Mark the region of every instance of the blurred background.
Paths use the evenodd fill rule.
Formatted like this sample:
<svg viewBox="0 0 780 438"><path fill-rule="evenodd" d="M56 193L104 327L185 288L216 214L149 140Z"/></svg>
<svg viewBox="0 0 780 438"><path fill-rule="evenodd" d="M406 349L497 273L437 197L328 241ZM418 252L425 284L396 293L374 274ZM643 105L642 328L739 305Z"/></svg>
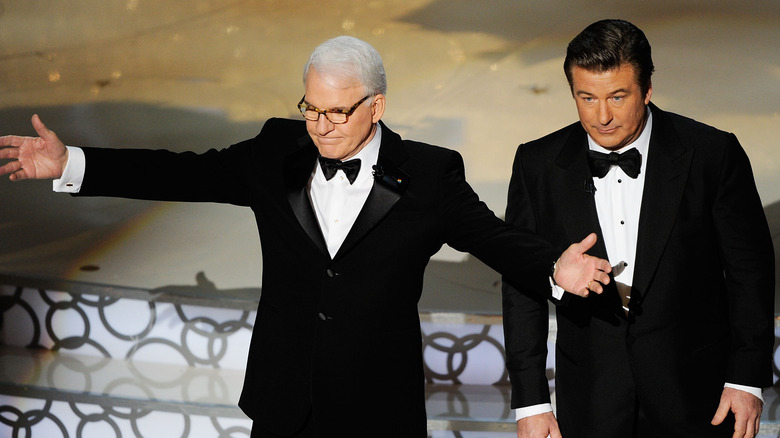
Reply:
<svg viewBox="0 0 780 438"><path fill-rule="evenodd" d="M643 29L652 45L656 67L653 101L663 109L682 114L736 134L749 155L777 247L780 224L780 2L721 0L596 1L396 0L283 1L279 0L57 0L13 0L0 2L0 134L34 135L29 119L35 112L66 144L111 147L148 147L198 151L226 146L256 135L268 117L300 118L295 106L303 93L302 68L314 46L329 38L347 33L372 43L384 57L389 83L386 124L404 137L453 148L464 155L469 182L498 215L502 216L516 145L537 138L576 120L576 111L561 67L567 42L587 25L601 18L625 18ZM0 180L0 275L155 289L170 287L226 293L261 288L261 246L250 210L231 206L75 198L51 192L51 182L12 182ZM469 257L446 248L431 262L421 309L446 310L474 305L480 313L499 312L499 276Z"/></svg>

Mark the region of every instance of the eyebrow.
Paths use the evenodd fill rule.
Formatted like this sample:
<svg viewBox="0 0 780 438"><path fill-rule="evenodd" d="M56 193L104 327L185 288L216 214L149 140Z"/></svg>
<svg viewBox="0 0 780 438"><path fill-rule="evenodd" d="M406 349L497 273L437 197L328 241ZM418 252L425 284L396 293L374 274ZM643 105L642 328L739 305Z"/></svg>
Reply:
<svg viewBox="0 0 780 438"><path fill-rule="evenodd" d="M341 107L337 107L326 109L320 108L312 104L306 100L304 98L304 103L311 107L321 111L330 112L337 111L335 112L341 111L345 111L349 109L350 108L345 106Z"/></svg>
<svg viewBox="0 0 780 438"><path fill-rule="evenodd" d="M616 90L615 90L608 93L607 95L610 96L621 93L628 93L628 89L621 88ZM583 90L577 90L576 92L575 90L575 95L580 96L584 95L587 96L594 96L594 94L590 92Z"/></svg>

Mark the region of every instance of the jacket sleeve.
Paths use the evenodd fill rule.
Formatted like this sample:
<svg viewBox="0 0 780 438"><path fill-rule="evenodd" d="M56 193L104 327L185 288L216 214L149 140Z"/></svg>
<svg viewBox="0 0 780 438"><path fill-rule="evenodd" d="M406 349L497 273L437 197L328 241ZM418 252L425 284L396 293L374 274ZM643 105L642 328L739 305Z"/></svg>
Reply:
<svg viewBox="0 0 780 438"><path fill-rule="evenodd" d="M767 222L756 187L748 157L733 134L728 134L728 144L723 155L718 188L712 212L723 264L728 298L732 348L728 379L730 383L759 387L772 386L772 356L774 341L774 316L775 266L773 245Z"/></svg>
<svg viewBox="0 0 780 438"><path fill-rule="evenodd" d="M513 409L544 403L550 403L549 385L546 376L546 364L548 351L547 342L549 327L549 312L547 300L543 293L529 289L527 285L521 282L511 282L504 278L502 293L503 318L506 352L506 364L512 388L511 405ZM517 151L510 182L506 216L507 223L530 230L537 230L531 203L526 187L523 169L521 145Z"/></svg>
<svg viewBox="0 0 780 438"><path fill-rule="evenodd" d="M477 195L466 181L463 162L460 155L450 151L443 169L443 175L440 179L442 198L440 212L442 219L444 241L457 250L470 253L505 277L531 285L535 289L549 287L548 279L549 269L560 254L546 240L529 230L508 224L497 217Z"/></svg>

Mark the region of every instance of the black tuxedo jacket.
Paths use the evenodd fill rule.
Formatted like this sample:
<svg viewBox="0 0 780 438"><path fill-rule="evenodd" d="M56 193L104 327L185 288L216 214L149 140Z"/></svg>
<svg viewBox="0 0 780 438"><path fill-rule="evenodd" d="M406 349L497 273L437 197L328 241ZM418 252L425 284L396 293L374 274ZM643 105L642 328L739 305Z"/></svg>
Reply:
<svg viewBox="0 0 780 438"><path fill-rule="evenodd" d="M774 254L768 228L747 157L735 136L680 116L662 111L651 104L653 120L640 218L630 314L623 311L613 282L602 295L582 298L567 294L557 304L556 395L559 423L565 436L611 436L608 428L617 424L621 412L633 412L636 397L654 419L664 417L672 429L661 436L699 436L695 424L708 424L715 412L724 382L760 387L772 385ZM586 159L588 137L578 122L547 136L518 147L509 191L507 221L534 230L560 248L595 231L600 239L590 254L607 259L593 195L592 178ZM513 409L550 401L546 370L549 289L517 289L504 284L504 320Z"/></svg>
<svg viewBox="0 0 780 438"><path fill-rule="evenodd" d="M307 194L307 184L319 155L302 122L271 118L257 137L218 151L214 149L202 154L144 150L84 149L88 165L81 194L184 201L208 201L250 206L255 213L263 254L262 289L240 406L259 426L278 434L292 433L302 425L311 412L323 436L345 436L370 432L371 436L426 437L426 421L420 327L417 306L423 284L423 272L430 258L445 242L459 250L468 251L504 275L528 283L544 284L550 267L558 255L550 245L534 235L506 225L481 202L465 180L462 158L455 151L404 140L383 125L376 180L361 213L336 256L330 258Z"/></svg>

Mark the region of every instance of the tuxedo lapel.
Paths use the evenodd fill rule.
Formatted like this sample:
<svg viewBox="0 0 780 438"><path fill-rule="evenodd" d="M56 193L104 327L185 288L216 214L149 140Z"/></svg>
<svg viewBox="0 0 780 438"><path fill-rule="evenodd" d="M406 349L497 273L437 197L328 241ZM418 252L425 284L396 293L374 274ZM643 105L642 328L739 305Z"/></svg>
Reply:
<svg viewBox="0 0 780 438"><path fill-rule="evenodd" d="M651 104L651 110L653 114L653 124L649 148L642 203L640 213L632 296L636 294L643 297L659 262L677 215L688 177L693 151L680 142L671 123L663 112Z"/></svg>
<svg viewBox="0 0 780 438"><path fill-rule="evenodd" d="M382 137L377 165L373 168L374 183L364 205L334 259L347 252L383 219L400 198L409 182L410 177L404 172L399 167L408 157L400 136L389 130L381 121Z"/></svg>
<svg viewBox="0 0 780 438"><path fill-rule="evenodd" d="M320 227L310 201L307 191L308 183L315 165L318 152L308 136L303 136L297 142L298 148L285 158L285 186L289 203L298 221L315 246L324 253L328 254L327 247Z"/></svg>
<svg viewBox="0 0 780 438"><path fill-rule="evenodd" d="M602 258L608 258L600 226L594 198L595 188L593 184L592 176L587 164L587 139L584 131L580 127L575 127L561 150L556 160L557 167L562 170L561 186L557 188L562 197L560 203L562 210L563 223L569 235L576 239L581 239L593 232L597 232L598 240L589 254Z"/></svg>

